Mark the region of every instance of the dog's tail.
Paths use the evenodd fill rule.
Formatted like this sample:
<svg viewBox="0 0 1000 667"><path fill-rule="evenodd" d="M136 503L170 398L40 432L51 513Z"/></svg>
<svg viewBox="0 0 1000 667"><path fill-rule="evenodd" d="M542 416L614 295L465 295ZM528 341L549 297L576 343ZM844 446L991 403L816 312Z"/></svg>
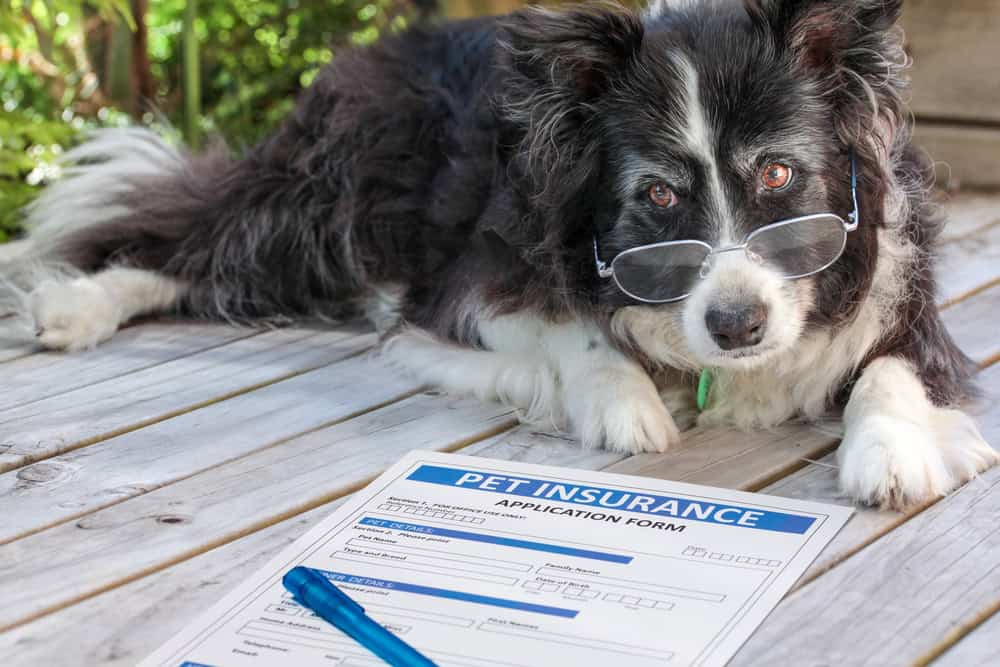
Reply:
<svg viewBox="0 0 1000 667"><path fill-rule="evenodd" d="M24 295L53 273L94 272L110 266L124 266L152 271L190 285L180 306L188 315L242 322L300 316L340 316L363 276L337 260L349 255L338 238L321 238L328 222L336 215L343 191L330 184L328 174L310 173L291 164L290 147L273 140L236 158L222 146L195 155L147 130L131 128L99 130L86 142L66 154L64 177L49 186L27 211L29 235L13 258L0 259L0 311L24 311Z"/></svg>
<svg viewBox="0 0 1000 667"><path fill-rule="evenodd" d="M163 181L183 172L187 165L180 150L149 130L137 128L99 130L91 134L87 141L67 153L62 161L63 177L47 187L39 198L26 209L31 255L77 265L81 269L93 268L98 259L80 244L81 232L93 231L135 214L129 202L138 195L143 182Z"/></svg>
<svg viewBox="0 0 1000 667"><path fill-rule="evenodd" d="M0 246L0 318L31 325L28 294L36 287L48 280L64 281L85 272L97 270L116 257L125 263L127 251L143 233L138 224L138 210L132 203L142 196L142 184L174 179L186 168L186 160L179 150L148 130L130 128L95 131L86 142L66 153L61 161L63 177L47 186L40 196L25 209L28 238ZM131 233L122 233L130 225Z"/></svg>

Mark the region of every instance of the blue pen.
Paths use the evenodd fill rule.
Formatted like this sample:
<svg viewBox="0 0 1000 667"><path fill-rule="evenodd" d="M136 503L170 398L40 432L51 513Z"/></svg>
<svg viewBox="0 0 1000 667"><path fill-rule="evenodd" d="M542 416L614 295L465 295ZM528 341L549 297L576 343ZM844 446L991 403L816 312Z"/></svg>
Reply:
<svg viewBox="0 0 1000 667"><path fill-rule="evenodd" d="M283 576L283 584L297 602L308 608L392 666L397 667L437 667L434 663L366 615L363 608L338 588L324 576L309 568L297 565Z"/></svg>

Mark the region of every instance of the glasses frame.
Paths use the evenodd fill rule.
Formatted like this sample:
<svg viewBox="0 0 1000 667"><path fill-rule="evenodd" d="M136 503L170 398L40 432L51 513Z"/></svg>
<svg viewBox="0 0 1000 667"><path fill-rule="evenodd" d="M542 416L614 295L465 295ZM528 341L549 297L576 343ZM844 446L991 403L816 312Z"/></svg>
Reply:
<svg viewBox="0 0 1000 667"><path fill-rule="evenodd" d="M615 256L609 264L600 260L597 235L593 237L594 256L597 273L601 279L612 278L619 290L634 300L651 304L664 304L682 301L690 296L690 292L680 296L664 300L653 300L640 297L627 290L618 279L614 269L615 263L621 258L646 250L685 245L698 245L707 250L704 262L719 254L742 251L750 255L748 248L752 241L760 235L779 228L821 218L834 218L842 224L844 229L843 244L833 260L818 269L797 275L783 276L785 280L796 280L822 272L838 261L846 248L848 233L857 229L860 222L860 214L858 200L858 183L856 157L853 148L850 153L851 175L851 188L853 211L847 215L847 220L834 213L818 213L777 221L753 231L739 244L714 249L710 244L697 240L678 240L645 245L625 250Z"/></svg>

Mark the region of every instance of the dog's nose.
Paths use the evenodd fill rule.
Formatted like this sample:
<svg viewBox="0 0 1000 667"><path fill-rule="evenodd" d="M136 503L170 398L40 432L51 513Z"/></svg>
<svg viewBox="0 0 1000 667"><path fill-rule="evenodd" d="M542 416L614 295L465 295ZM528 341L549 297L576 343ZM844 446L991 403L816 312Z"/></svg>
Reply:
<svg viewBox="0 0 1000 667"><path fill-rule="evenodd" d="M728 350L755 346L761 342L766 331L768 308L761 302L751 304L719 304L710 307L705 316L705 323L712 338L721 349Z"/></svg>

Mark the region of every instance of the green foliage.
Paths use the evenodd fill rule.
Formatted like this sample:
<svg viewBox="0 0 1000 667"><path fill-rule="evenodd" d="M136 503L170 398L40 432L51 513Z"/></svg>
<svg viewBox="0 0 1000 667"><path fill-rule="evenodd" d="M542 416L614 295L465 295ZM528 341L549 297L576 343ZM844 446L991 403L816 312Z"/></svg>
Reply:
<svg viewBox="0 0 1000 667"><path fill-rule="evenodd" d="M182 19L186 0L149 0L145 17L131 17L129 0L0 0L0 105L4 111L0 125L0 243L18 229L19 210L58 169L53 160L76 141L84 128L127 122L130 112L143 124L165 121L178 128L183 124ZM195 28L200 42L202 114L199 124L203 135L220 135L235 146L255 143L288 113L299 90L311 82L321 67L345 47L373 42L383 33L404 26L412 9L407 0L199 0ZM108 80L123 70L110 71L110 55L119 56L122 45L110 42L124 32L125 38L142 18L147 28L149 68L156 90L151 105L120 106L116 88Z"/></svg>
<svg viewBox="0 0 1000 667"><path fill-rule="evenodd" d="M76 130L69 124L57 121L48 121L23 112L13 112L0 116L0 210L0 242L6 241L19 227L19 209L31 200L39 184L58 171L54 160L72 140Z"/></svg>
<svg viewBox="0 0 1000 667"><path fill-rule="evenodd" d="M196 28L201 46L203 102L204 108L203 131L218 133L236 143L256 141L289 111L297 91L311 82L321 66L333 58L336 51L346 45L370 43L393 25L390 16L405 17L406 6L397 0L200 0ZM184 0L158 0L154 11L149 14L150 50L154 73L161 86L160 99L168 99L180 90L181 72L181 29ZM176 123L175 109L168 109L168 116Z"/></svg>

